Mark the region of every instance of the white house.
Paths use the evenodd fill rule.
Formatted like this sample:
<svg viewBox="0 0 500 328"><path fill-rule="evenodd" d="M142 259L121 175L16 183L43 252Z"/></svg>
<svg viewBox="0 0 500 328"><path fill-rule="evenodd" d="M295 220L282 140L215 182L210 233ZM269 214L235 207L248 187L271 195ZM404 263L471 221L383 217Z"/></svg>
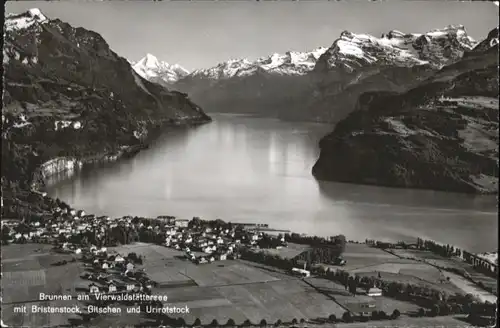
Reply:
<svg viewBox="0 0 500 328"><path fill-rule="evenodd" d="M108 286L108 293L113 293L117 292L117 288L116 285L115 285L112 283L111 282Z"/></svg>
<svg viewBox="0 0 500 328"><path fill-rule="evenodd" d="M98 294L99 292L99 288L94 284L90 284L89 287L90 293L93 294Z"/></svg>
<svg viewBox="0 0 500 328"><path fill-rule="evenodd" d="M376 287L373 287L369 289L367 293L368 296L382 296L382 290Z"/></svg>
<svg viewBox="0 0 500 328"><path fill-rule="evenodd" d="M126 270L131 271L134 269L134 265L131 263L127 263L126 268Z"/></svg>
<svg viewBox="0 0 500 328"><path fill-rule="evenodd" d="M102 264L102 269L108 269L109 267L108 262L107 264L106 262Z"/></svg>
<svg viewBox="0 0 500 328"><path fill-rule="evenodd" d="M185 228L188 227L189 221L190 220L184 219L180 219L179 221L179 219L175 221L175 226L177 227L181 227Z"/></svg>
<svg viewBox="0 0 500 328"><path fill-rule="evenodd" d="M79 248L75 249L74 253L77 254L81 254L82 252L83 251Z"/></svg>
<svg viewBox="0 0 500 328"><path fill-rule="evenodd" d="M126 290L129 291L133 291L135 289L135 285L132 283L128 283L126 286Z"/></svg>
<svg viewBox="0 0 500 328"><path fill-rule="evenodd" d="M292 271L293 274L304 277L308 277L310 276L310 272L304 269L297 268L293 268Z"/></svg>
<svg viewBox="0 0 500 328"><path fill-rule="evenodd" d="M123 263L125 260L122 256L118 255L117 255L114 260L115 263Z"/></svg>

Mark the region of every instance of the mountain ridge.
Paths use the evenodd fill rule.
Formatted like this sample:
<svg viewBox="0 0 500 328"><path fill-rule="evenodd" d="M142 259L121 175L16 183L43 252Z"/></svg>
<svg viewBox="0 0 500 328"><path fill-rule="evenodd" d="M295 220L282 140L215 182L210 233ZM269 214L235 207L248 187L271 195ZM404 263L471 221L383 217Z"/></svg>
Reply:
<svg viewBox="0 0 500 328"><path fill-rule="evenodd" d="M59 19L49 19L39 10L34 8L23 13L7 15L4 24L5 29L3 55L4 85L2 120L2 188L5 211L2 206L3 214L21 216L32 211L29 200L33 174L39 164L58 157L85 158L101 157L105 154L123 153L123 149L142 147L162 129L184 124L199 124L211 120L200 107L188 99L186 95L148 81L137 74L126 59L113 52L100 34L81 27L75 28Z"/></svg>
<svg viewBox="0 0 500 328"><path fill-rule="evenodd" d="M394 30L384 34L379 38L365 34L357 34L347 31L342 32L329 48L321 48L316 54L314 67L308 66L306 71L293 70L294 74L283 74L283 70L257 69L249 60L232 60L208 69L195 71L173 85L172 88L189 94L194 101L201 104L209 112L235 112L255 114L290 120L325 122L338 122L354 109L357 99L365 91L402 91L414 86L415 82L426 78L434 71L458 60L467 52L471 51L477 42L467 35L465 27L458 25L433 30L425 33L405 33ZM265 57L272 62L273 55Z"/></svg>
<svg viewBox="0 0 500 328"><path fill-rule="evenodd" d="M440 69L406 91L400 92L375 91L361 94L354 111L338 124L332 132L320 141L321 154L313 168L313 174L317 179L398 187L419 188L470 193L498 194L498 44L487 42L493 46L486 49L483 43L479 43L461 59Z"/></svg>

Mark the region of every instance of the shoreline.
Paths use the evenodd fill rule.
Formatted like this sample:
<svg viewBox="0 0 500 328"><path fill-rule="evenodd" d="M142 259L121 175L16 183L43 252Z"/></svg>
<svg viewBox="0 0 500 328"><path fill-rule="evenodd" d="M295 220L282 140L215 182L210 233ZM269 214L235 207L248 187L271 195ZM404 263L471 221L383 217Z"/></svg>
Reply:
<svg viewBox="0 0 500 328"><path fill-rule="evenodd" d="M71 156L56 157L48 160L39 165L32 174L32 178L30 182L31 192L45 195L44 187L45 187L47 178L56 174L73 170L77 167L81 168L85 165L98 163L115 162L124 159L132 158L141 151L149 148L152 143L161 135L171 129L187 128L193 126L198 126L212 122L211 118L205 119L197 118L193 118L182 121L177 121L172 123L154 127L145 139L138 142L138 144L121 146L119 151L97 152L93 155L79 158ZM62 169L58 168L48 174L43 172L44 166L51 165L53 161L60 161Z"/></svg>

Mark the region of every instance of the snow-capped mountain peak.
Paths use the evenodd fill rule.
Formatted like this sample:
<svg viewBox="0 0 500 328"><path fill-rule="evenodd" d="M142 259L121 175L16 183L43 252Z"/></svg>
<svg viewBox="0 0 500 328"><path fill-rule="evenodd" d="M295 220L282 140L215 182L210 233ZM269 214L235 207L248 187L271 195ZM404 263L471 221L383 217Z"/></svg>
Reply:
<svg viewBox="0 0 500 328"><path fill-rule="evenodd" d="M37 23L44 23L48 21L47 17L37 8L32 8L25 12L20 14L11 14L7 15L6 19L4 24L6 31L20 30L28 28L33 25Z"/></svg>
<svg viewBox="0 0 500 328"><path fill-rule="evenodd" d="M216 79L224 79L228 78L248 76L260 71L280 75L303 75L312 70L320 57L328 48L318 48L308 52L301 52L289 51L284 54L274 53L269 56L259 58L253 61L244 58L238 59L231 59L212 68L196 70L190 76L203 78Z"/></svg>
<svg viewBox="0 0 500 328"><path fill-rule="evenodd" d="M156 57L151 54L148 53L144 58L139 61L144 67L155 69L160 67L161 64L160 63ZM163 63L164 65L169 66L168 63Z"/></svg>
<svg viewBox="0 0 500 328"><path fill-rule="evenodd" d="M457 60L462 57L464 52L472 50L477 43L468 35L463 25L451 25L441 29L433 30L424 34L410 33L406 34L397 30L393 30L383 35L379 38L365 34L356 34L349 31L343 31L340 36L326 52L319 61L318 68L342 67L348 70L352 70L356 67L367 66L378 64L389 64L399 66L428 65L439 67Z"/></svg>
<svg viewBox="0 0 500 328"><path fill-rule="evenodd" d="M142 77L153 82L157 82L161 83L162 81L168 84L174 83L181 78L189 74L189 72L178 64L171 65L166 62L158 60L154 55L148 53L147 55L137 62L131 62L133 69Z"/></svg>

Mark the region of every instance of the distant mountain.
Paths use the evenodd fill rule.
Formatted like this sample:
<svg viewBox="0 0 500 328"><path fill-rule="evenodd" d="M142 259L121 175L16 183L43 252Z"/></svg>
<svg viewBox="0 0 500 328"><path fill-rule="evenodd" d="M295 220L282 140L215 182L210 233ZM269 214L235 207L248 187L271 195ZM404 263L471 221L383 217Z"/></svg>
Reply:
<svg viewBox="0 0 500 328"><path fill-rule="evenodd" d="M3 55L4 81L2 145L2 184L4 195L19 189L26 190L31 179L31 175L36 166L45 161L60 156L80 157L117 151L123 147L140 144L152 130L166 125L206 121L210 118L184 94L167 89L144 79L133 70L128 61L115 53L98 33L81 28L76 28L58 19L49 19L37 9L32 9L24 13L6 16L4 25L5 29Z"/></svg>
<svg viewBox="0 0 500 328"><path fill-rule="evenodd" d="M328 48L318 48L310 52L296 52L290 51L283 54L273 54L267 57L263 57L253 61L245 59L230 60L211 68L197 70L190 74L189 79L195 78L218 79L225 79L248 76L261 72L266 72L271 74L286 75L302 75L307 73L313 69L318 59Z"/></svg>
<svg viewBox="0 0 500 328"><path fill-rule="evenodd" d="M154 56L150 54L148 54L136 63L131 62L133 69L142 77L147 80L167 86L176 82L180 79L188 75L190 71L188 71L179 65L171 65L166 62L160 61Z"/></svg>
<svg viewBox="0 0 500 328"><path fill-rule="evenodd" d="M303 84L308 82L308 78L302 78L314 69L316 62L327 48L318 48L309 52L287 52L283 54L275 54L252 61L246 59L230 60L208 69L197 70L175 83L172 87L177 90L188 93L193 100L204 104L204 110L218 112L260 113L269 116L276 116L280 107L288 100L295 90L300 91L305 90Z"/></svg>
<svg viewBox="0 0 500 328"><path fill-rule="evenodd" d="M321 56L314 70L318 71L342 68L350 72L360 67L379 66L393 66L406 67L418 65L428 65L439 68L462 57L464 52L473 49L476 43L472 38L468 36L463 25L451 26L421 34L412 33L408 34L399 31L393 30L379 38L364 34L355 34L345 30L328 50Z"/></svg>
<svg viewBox="0 0 500 328"><path fill-rule="evenodd" d="M447 27L422 34L413 33L411 34L393 30L383 35L379 38L363 34L356 34L345 31L320 58L314 70L311 74L315 82L312 90L308 90L298 97L304 99L293 101L299 106L287 108L291 115L301 118L311 118L316 121L337 122L346 117L354 108L360 95L365 92L372 91L387 91L402 92L411 88L445 65L453 63L463 57L464 53L472 50L477 43L472 38L468 36L463 25Z"/></svg>
<svg viewBox="0 0 500 328"><path fill-rule="evenodd" d="M403 92L379 91L364 93L359 99L355 111L337 125L332 133L320 141L321 154L312 171L318 179L401 187L421 188L472 193L498 193L498 143L499 137L498 45L492 36L499 34L494 29L486 39L468 52L466 56L442 68L409 90Z"/></svg>
<svg viewBox="0 0 500 328"><path fill-rule="evenodd" d="M360 94L367 91L395 91L400 92L410 88L437 70L462 58L465 52L471 51L477 43L468 36L463 26L449 26L440 30L435 30L422 34L407 34L393 30L383 35L379 38L364 34L355 34L344 30L328 49L320 48L310 53L288 53L284 55L275 55L252 62L247 60L232 60L209 69L195 71L173 85L174 89L189 93L193 100L201 104L208 111L239 112L253 113L293 120L336 122L344 118L354 107Z"/></svg>

